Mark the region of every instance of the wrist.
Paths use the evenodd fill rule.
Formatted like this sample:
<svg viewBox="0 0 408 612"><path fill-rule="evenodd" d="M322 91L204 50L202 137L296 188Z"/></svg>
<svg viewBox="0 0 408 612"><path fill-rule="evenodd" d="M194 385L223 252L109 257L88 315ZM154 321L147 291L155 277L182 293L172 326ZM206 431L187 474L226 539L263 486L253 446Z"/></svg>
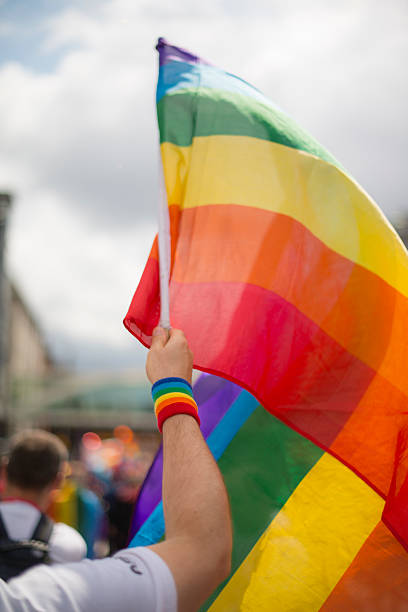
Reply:
<svg viewBox="0 0 408 612"><path fill-rule="evenodd" d="M167 377L159 380L154 383L152 387L152 395L157 422L160 432L162 432L163 424L167 419L176 415L188 415L192 417L200 424L197 405L195 401L191 385L187 380L179 377Z"/></svg>
<svg viewBox="0 0 408 612"><path fill-rule="evenodd" d="M165 420L162 425L162 433L164 437L168 431L171 434L175 432L183 432L187 433L198 427L198 430L200 430L200 426L195 418L188 414L179 413L172 415L172 417Z"/></svg>

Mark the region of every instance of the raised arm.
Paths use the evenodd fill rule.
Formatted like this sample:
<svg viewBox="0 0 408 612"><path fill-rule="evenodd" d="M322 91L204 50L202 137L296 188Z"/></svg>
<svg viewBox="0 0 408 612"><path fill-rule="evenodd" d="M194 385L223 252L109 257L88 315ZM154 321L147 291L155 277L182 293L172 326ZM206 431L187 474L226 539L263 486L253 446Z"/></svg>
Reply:
<svg viewBox="0 0 408 612"><path fill-rule="evenodd" d="M232 540L230 515L228 499L223 479L194 418L184 414L177 414L164 421L163 428L164 461L163 466L163 500L166 530L166 541L151 547L166 563L172 572L177 587L179 612L189 612L196 611L222 580L228 576L230 568ZM156 328L146 365L147 374L152 384L165 377L179 377L191 382L192 370L192 356L183 332L171 329L169 337L164 329Z"/></svg>

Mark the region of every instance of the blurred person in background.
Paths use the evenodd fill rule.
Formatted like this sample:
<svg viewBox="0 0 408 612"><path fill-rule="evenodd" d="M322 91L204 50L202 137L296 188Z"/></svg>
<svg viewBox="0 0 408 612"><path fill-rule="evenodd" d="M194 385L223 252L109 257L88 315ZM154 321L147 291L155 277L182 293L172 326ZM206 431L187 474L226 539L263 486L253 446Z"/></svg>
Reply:
<svg viewBox="0 0 408 612"><path fill-rule="evenodd" d="M111 486L104 498L107 505L107 517L109 525L108 535L109 541L109 549L111 555L127 546L129 539L129 530L139 487L134 482L133 475L134 467L131 461L123 461L113 469Z"/></svg>
<svg viewBox="0 0 408 612"><path fill-rule="evenodd" d="M70 465L72 472L72 478L76 484L75 497L77 513L77 528L86 542L87 548L87 558L91 559L96 557L105 556L108 552L107 547L102 540L103 526L105 521L104 512L104 508L101 502L102 495L98 496L96 492L91 488L95 481L82 461L71 461Z"/></svg>
<svg viewBox="0 0 408 612"><path fill-rule="evenodd" d="M83 559L86 554L86 544L81 535L73 528L63 523L54 523L46 514L55 493L63 484L67 458L67 450L61 440L51 433L41 430L24 430L11 438L7 455L3 460L2 468L4 484L4 491L0 505L0 577L7 580L38 563L66 563Z"/></svg>

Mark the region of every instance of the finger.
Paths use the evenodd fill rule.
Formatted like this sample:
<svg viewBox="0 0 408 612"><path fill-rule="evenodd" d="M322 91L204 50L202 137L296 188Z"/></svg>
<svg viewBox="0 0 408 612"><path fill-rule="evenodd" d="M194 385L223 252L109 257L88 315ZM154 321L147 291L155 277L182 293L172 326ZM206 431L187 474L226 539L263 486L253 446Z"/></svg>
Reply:
<svg viewBox="0 0 408 612"><path fill-rule="evenodd" d="M167 342L168 337L167 330L166 330L162 327L158 326L153 330L151 346L151 349L163 348Z"/></svg>
<svg viewBox="0 0 408 612"><path fill-rule="evenodd" d="M187 345L187 340L183 331L179 329L175 329L173 327L170 331L169 337L169 341L173 343L186 343Z"/></svg>
<svg viewBox="0 0 408 612"><path fill-rule="evenodd" d="M170 333L170 337L180 337L185 338L185 335L183 331L179 329L175 328L171 328L169 331Z"/></svg>

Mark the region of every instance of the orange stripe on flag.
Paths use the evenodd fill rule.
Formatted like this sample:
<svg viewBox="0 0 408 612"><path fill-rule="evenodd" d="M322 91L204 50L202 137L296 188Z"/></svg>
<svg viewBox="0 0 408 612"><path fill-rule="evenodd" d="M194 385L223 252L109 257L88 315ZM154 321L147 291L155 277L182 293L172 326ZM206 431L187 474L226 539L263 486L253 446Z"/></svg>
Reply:
<svg viewBox="0 0 408 612"><path fill-rule="evenodd" d="M376 611L405 612L408 608L408 557L405 550L381 521L375 528L362 547L357 555L320 610L322 612L343 612L347 611L370 612Z"/></svg>

